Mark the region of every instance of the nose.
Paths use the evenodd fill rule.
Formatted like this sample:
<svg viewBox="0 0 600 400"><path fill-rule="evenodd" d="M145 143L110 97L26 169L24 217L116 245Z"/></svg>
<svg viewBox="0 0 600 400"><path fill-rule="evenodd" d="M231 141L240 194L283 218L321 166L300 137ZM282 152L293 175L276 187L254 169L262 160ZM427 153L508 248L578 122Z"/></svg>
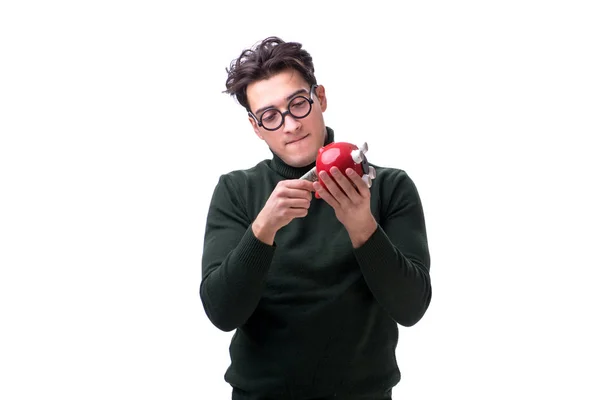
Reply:
<svg viewBox="0 0 600 400"><path fill-rule="evenodd" d="M286 114L284 118L284 123L283 127L285 132L294 132L299 129L301 125L299 121L289 114Z"/></svg>

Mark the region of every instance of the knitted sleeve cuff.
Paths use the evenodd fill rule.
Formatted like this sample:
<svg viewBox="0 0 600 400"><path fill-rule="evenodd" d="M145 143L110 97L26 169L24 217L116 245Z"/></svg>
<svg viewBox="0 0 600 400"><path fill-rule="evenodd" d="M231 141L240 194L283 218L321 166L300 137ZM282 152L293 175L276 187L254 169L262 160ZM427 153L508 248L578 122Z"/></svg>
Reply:
<svg viewBox="0 0 600 400"><path fill-rule="evenodd" d="M275 245L271 246L257 239L252 230L250 225L242 237L238 246L237 246L235 255L239 264L247 267L249 271L247 272L253 271L261 275L263 275L269 269L276 247Z"/></svg>

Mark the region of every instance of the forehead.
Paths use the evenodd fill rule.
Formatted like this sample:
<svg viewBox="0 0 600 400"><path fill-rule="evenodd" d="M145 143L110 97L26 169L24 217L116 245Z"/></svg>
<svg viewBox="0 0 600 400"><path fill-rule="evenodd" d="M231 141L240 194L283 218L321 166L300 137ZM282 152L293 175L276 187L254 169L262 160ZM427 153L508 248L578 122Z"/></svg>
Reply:
<svg viewBox="0 0 600 400"><path fill-rule="evenodd" d="M267 79L254 82L248 85L246 93L250 108L254 111L260 108L271 106L285 106L287 102L286 98L291 94L300 89L308 90L308 84L298 72L294 70L290 70L281 72Z"/></svg>

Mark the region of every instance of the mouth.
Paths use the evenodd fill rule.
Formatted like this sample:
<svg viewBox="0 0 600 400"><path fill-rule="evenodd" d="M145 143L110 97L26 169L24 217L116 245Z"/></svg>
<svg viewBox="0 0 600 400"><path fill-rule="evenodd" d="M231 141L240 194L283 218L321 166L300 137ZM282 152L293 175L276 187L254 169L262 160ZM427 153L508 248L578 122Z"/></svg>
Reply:
<svg viewBox="0 0 600 400"><path fill-rule="evenodd" d="M310 135L308 134L306 134L306 135L299 138L295 140L291 141L285 144L287 145L295 143L297 143L303 140Z"/></svg>

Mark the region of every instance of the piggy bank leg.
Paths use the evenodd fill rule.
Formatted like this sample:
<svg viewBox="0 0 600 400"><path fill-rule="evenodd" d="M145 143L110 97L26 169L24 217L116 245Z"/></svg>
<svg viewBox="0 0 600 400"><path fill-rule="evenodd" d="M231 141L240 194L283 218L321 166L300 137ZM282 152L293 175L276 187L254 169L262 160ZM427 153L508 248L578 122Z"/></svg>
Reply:
<svg viewBox="0 0 600 400"><path fill-rule="evenodd" d="M369 171L368 175L369 175L371 179L375 179L376 177L376 171L374 167L373 166L369 166Z"/></svg>
<svg viewBox="0 0 600 400"><path fill-rule="evenodd" d="M362 180L366 183L369 188L372 186L372 181L371 177L367 174L363 174L365 175L362 175Z"/></svg>

